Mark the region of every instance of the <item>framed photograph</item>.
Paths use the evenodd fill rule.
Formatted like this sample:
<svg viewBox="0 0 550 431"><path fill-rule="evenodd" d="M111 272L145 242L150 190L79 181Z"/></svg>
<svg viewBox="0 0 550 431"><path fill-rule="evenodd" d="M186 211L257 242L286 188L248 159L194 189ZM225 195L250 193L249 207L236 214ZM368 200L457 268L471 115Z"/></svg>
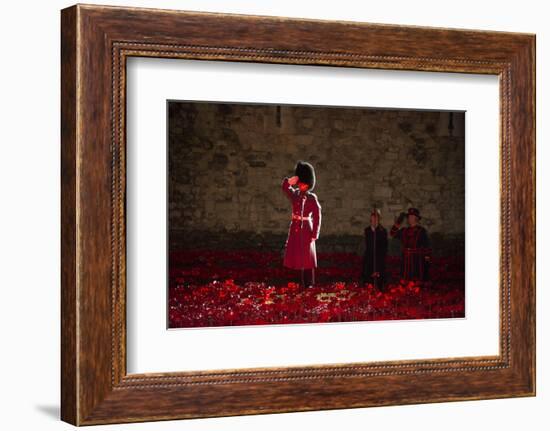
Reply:
<svg viewBox="0 0 550 431"><path fill-rule="evenodd" d="M535 35L527 34L84 5L76 5L61 11L62 89L62 234L61 417L70 424L83 425L513 397L535 396Z"/></svg>
<svg viewBox="0 0 550 431"><path fill-rule="evenodd" d="M349 107L168 101L168 313L168 328L173 328L444 318L465 318L465 236L465 112L380 109ZM389 213L390 223L387 230L384 225ZM422 213L416 206L424 203Z"/></svg>

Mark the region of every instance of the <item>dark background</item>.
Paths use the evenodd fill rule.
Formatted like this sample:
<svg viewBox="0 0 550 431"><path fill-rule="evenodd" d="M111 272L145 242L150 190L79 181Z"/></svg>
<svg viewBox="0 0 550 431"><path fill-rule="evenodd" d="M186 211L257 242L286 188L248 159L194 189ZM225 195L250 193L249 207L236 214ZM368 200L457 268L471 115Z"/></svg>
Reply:
<svg viewBox="0 0 550 431"><path fill-rule="evenodd" d="M302 159L314 164L317 177L316 193L322 206L322 221L317 252L362 252L362 232L369 222L370 209L375 206L382 210L382 223L389 230L396 215L411 205L419 208L431 237L435 255L464 255L464 198L465 188L464 165L464 113L431 111L301 106L295 105L266 105L169 101L168 106L169 133L169 250L180 250L204 247L211 249L251 249L282 250L285 241L291 212L290 206L280 187L283 176L292 174L296 161ZM399 254L398 241L390 241L390 254Z"/></svg>

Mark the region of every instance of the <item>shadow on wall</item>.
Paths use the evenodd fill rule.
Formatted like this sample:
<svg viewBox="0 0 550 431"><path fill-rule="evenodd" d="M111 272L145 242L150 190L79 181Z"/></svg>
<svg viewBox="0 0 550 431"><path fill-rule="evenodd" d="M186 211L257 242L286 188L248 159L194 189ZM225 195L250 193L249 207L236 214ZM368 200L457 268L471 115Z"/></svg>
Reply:
<svg viewBox="0 0 550 431"><path fill-rule="evenodd" d="M230 232L225 230L217 231L183 231L171 230L169 236L169 250L174 251L199 249L220 250L250 250L283 251L287 236L286 232L281 234L267 233L260 234L243 231L239 232ZM319 253L347 252L362 255L364 250L364 238L360 235L322 235L316 243L316 248ZM434 256L459 256L464 255L464 234L450 234L432 233L430 237ZM400 241L389 238L388 247L388 253L391 257L400 255Z"/></svg>

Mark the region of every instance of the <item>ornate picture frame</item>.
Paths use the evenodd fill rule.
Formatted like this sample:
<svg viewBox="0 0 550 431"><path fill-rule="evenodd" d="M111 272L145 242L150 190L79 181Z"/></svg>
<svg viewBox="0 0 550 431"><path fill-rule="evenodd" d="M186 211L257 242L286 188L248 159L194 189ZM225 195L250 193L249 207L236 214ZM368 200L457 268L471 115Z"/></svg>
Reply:
<svg viewBox="0 0 550 431"><path fill-rule="evenodd" d="M80 425L330 409L527 396L535 396L535 35L526 34L237 15L84 5L76 5L61 12L61 127L61 227L61 311L61 420ZM500 355L288 367L129 374L126 370L126 162L126 59L137 56L142 57L313 65L377 69L469 73L498 75L500 85L500 220L484 214L488 223L500 223Z"/></svg>

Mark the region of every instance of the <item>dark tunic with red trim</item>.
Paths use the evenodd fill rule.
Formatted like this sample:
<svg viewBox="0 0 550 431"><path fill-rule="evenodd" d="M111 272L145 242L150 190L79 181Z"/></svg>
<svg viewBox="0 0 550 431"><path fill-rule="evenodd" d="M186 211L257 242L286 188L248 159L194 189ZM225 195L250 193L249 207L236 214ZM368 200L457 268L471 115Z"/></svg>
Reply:
<svg viewBox="0 0 550 431"><path fill-rule="evenodd" d="M285 251L283 264L286 267L297 269L308 269L317 267L317 261L315 241L319 236L321 221L321 207L315 194L308 191L303 193L297 188L291 186L288 181L288 177L285 177L282 183L282 190L291 202L292 210L292 215L289 227L287 239L285 245ZM294 217L303 217L303 219L298 219Z"/></svg>
<svg viewBox="0 0 550 431"><path fill-rule="evenodd" d="M390 231L390 236L400 239L402 252L401 271L401 278L407 280L418 280L425 281L429 279L429 261L426 260L426 257L431 257L431 251L429 238L426 229L419 225L400 228L395 224Z"/></svg>
<svg viewBox="0 0 550 431"><path fill-rule="evenodd" d="M386 258L388 242L386 229L383 226L379 225L374 229L370 226L366 227L364 231L365 247L365 251L363 257L363 265L361 278L363 282L374 283L377 281L383 286L385 279ZM380 276L377 278L372 276L376 271Z"/></svg>

